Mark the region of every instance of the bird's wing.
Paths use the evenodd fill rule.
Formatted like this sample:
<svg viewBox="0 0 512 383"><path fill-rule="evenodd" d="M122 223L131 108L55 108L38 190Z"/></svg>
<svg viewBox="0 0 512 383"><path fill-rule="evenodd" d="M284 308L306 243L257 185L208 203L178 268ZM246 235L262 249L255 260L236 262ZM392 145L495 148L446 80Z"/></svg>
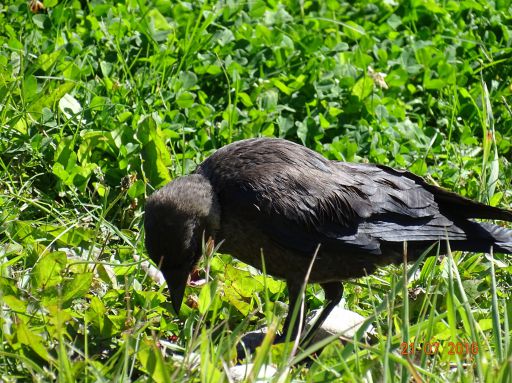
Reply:
<svg viewBox="0 0 512 383"><path fill-rule="evenodd" d="M356 250L367 253L380 254L381 241L432 241L447 238L451 240L465 240L467 235L462 224L471 215L465 210L484 206L430 185L411 173L373 165L332 162L304 147L274 139L271 145L256 145L258 140L252 140L239 146L231 145L227 147L231 152L227 153L221 149L202 164L198 171L208 176L226 206L239 210L241 214L247 214L259 222L260 229L265 232L277 243L285 247L310 254L320 242L323 247L336 251ZM489 215L494 211L483 210L482 216Z"/></svg>
<svg viewBox="0 0 512 383"><path fill-rule="evenodd" d="M430 241L442 239L447 237L451 240L466 240L465 230L456 224L454 217L444 215L435 194L428 190L420 183L402 174L394 174L375 166L340 163L330 163L330 168L326 171L308 167L283 167L281 172L267 172L261 183L253 184L251 190L261 213L262 228L280 244L310 253L320 242L324 249L335 251L357 251L380 255L382 241L396 242L407 241Z"/></svg>

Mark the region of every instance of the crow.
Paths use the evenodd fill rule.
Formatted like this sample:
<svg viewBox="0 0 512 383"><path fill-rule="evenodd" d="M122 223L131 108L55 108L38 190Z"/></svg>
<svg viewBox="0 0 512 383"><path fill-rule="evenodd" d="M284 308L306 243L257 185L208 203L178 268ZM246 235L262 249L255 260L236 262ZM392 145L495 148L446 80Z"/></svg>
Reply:
<svg viewBox="0 0 512 383"><path fill-rule="evenodd" d="M440 253L446 253L448 240L451 250L512 253L512 230L491 223L477 222L471 219L486 219L512 221L512 212L473 201L428 183L422 178L409 172L382 165L348 163L328 160L319 154L301 145L282 139L257 138L235 142L218 150L197 167L193 174L177 178L150 196L145 205L145 243L150 258L160 267L168 286L174 310L179 313L188 276L201 257L203 240L209 238L222 243L220 249L249 264L287 282L291 309L301 300L301 290L308 268L312 262L308 283L319 283L325 292L326 304L314 328L318 328L344 295L342 281L370 274L379 266L403 262L404 242L407 242L407 258L413 261L438 242ZM294 337L299 330L298 320L291 324L292 309L283 324L283 333L290 329Z"/></svg>

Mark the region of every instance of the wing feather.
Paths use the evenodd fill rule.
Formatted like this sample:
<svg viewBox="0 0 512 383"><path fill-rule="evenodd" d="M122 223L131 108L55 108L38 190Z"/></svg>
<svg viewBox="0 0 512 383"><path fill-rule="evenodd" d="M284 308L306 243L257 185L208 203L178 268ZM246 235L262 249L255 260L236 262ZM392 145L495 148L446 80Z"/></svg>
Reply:
<svg viewBox="0 0 512 383"><path fill-rule="evenodd" d="M233 144L219 150L205 161L197 171L209 178L223 205L250 215L276 243L310 255L319 243L333 251L362 251L373 254L380 254L381 241L399 242L404 241L432 241L445 239L463 241L467 239L467 217L491 218L512 220L512 213L477 203L427 183L420 177L408 172L377 165L333 162L302 146L283 140L268 140L264 146L260 144L261 139L252 139Z"/></svg>

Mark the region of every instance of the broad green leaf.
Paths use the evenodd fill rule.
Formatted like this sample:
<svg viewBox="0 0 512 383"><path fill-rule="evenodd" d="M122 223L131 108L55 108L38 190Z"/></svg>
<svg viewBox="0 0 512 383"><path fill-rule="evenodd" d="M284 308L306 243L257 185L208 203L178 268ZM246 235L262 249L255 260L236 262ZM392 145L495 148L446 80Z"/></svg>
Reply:
<svg viewBox="0 0 512 383"><path fill-rule="evenodd" d="M489 202L490 205L493 206L498 206L503 197L503 192L498 192L494 194L493 194Z"/></svg>
<svg viewBox="0 0 512 383"><path fill-rule="evenodd" d="M97 296L92 296L89 306L89 309L86 313L87 321L93 324L99 334L103 337L110 337L118 331L118 327L111 319L109 315L107 315L107 309L101 300Z"/></svg>
<svg viewBox="0 0 512 383"><path fill-rule="evenodd" d="M109 62L103 60L99 62L100 66L101 72L102 73L104 77L109 77L111 73L113 68L113 64Z"/></svg>
<svg viewBox="0 0 512 383"><path fill-rule="evenodd" d="M28 126L27 121L25 118L19 118L14 126L15 129L19 132L26 135Z"/></svg>
<svg viewBox="0 0 512 383"><path fill-rule="evenodd" d="M1 298L4 303L8 305L11 310L19 312L26 312L26 311L28 304L27 302L15 296L11 295L5 295L1 297Z"/></svg>
<svg viewBox="0 0 512 383"><path fill-rule="evenodd" d="M34 351L38 356L47 361L51 361L52 358L47 349L43 343L43 338L39 335L33 332L24 321L18 320L15 326L16 330L15 335L16 339L19 343L28 347Z"/></svg>
<svg viewBox="0 0 512 383"><path fill-rule="evenodd" d="M448 85L445 81L445 80L437 78L433 78L433 73L431 70L427 69L426 68L424 76L423 83L423 84L426 89L441 89Z"/></svg>
<svg viewBox="0 0 512 383"><path fill-rule="evenodd" d="M68 180L69 176L64 167L61 163L54 163L52 170L53 174L57 176L58 178L64 182L65 182Z"/></svg>
<svg viewBox="0 0 512 383"><path fill-rule="evenodd" d="M64 282L62 288L62 298L63 306L65 307L71 304L72 300L78 298L82 298L90 289L93 278L93 274L89 272L83 273L78 273L73 276L73 278Z"/></svg>
<svg viewBox="0 0 512 383"><path fill-rule="evenodd" d="M137 358L141 364L142 368L147 372L152 381L159 383L166 383L171 382L168 368L165 364L161 351L152 338L144 338L140 344L139 349L137 352Z"/></svg>
<svg viewBox="0 0 512 383"><path fill-rule="evenodd" d="M70 247L83 246L87 243L94 239L95 239L94 234L95 234L94 230L81 227L77 226L73 227L65 227L57 225L41 225L40 228L42 230L56 238L63 244Z"/></svg>
<svg viewBox="0 0 512 383"><path fill-rule="evenodd" d="M63 51L61 50L57 50L50 53L44 53L38 58L37 62L41 69L46 72L47 71L54 65L60 56Z"/></svg>
<svg viewBox="0 0 512 383"><path fill-rule="evenodd" d="M30 75L26 77L25 78L23 82L23 90L26 100L29 100L33 98L37 95L37 80L35 76L34 75Z"/></svg>
<svg viewBox="0 0 512 383"><path fill-rule="evenodd" d="M166 19L158 10L158 9L153 8L152 10L151 8L147 14L148 19L149 18L155 29L160 30L172 30L171 26Z"/></svg>
<svg viewBox="0 0 512 383"><path fill-rule="evenodd" d="M226 284L224 288L224 298L232 305L243 315L248 315L252 309L252 305L244 300L242 296L230 285Z"/></svg>
<svg viewBox="0 0 512 383"><path fill-rule="evenodd" d="M193 104L196 97L197 96L193 93L186 91L185 92L181 92L176 99L176 102L180 107L185 108L190 108Z"/></svg>
<svg viewBox="0 0 512 383"><path fill-rule="evenodd" d="M344 33L350 38L356 40L360 39L362 36L366 34L364 28L356 23L352 21L347 21L349 22L344 23L343 28Z"/></svg>
<svg viewBox="0 0 512 383"><path fill-rule="evenodd" d="M59 251L51 252L44 255L40 258L34 267L31 274L31 280L33 287L40 289L55 286L61 282L62 278L61 273L67 262L67 258L66 253Z"/></svg>
<svg viewBox="0 0 512 383"><path fill-rule="evenodd" d="M46 305L45 308L50 313L48 320L55 328L53 336L58 336L63 335L68 337L70 336L67 330L66 326L70 324L69 322L73 321L74 317L73 313L75 313L70 309L64 309L58 304L53 305Z"/></svg>
<svg viewBox="0 0 512 383"><path fill-rule="evenodd" d="M45 29L45 23L48 24L48 17L46 14L40 13L32 16L32 20L37 27L41 29Z"/></svg>
<svg viewBox="0 0 512 383"><path fill-rule="evenodd" d="M199 296L198 309L201 314L205 314L207 312L211 305L212 301L212 294L211 285L212 284L208 283L201 287L201 290Z"/></svg>
<svg viewBox="0 0 512 383"><path fill-rule="evenodd" d="M145 174L154 187L160 187L170 181L170 175L167 166L170 166L172 162L167 148L163 140L163 136L160 130L156 125L155 116L146 116L139 125L139 129L137 131L137 138L144 144L142 154L144 161L143 165Z"/></svg>
<svg viewBox="0 0 512 383"><path fill-rule="evenodd" d="M390 15L386 22L393 30L396 30L401 24L402 26L402 21L400 17L394 13Z"/></svg>
<svg viewBox="0 0 512 383"><path fill-rule="evenodd" d="M361 100L363 100L371 94L372 94L374 84L372 78L367 76L363 76L355 83L352 89L352 94L357 97Z"/></svg>
<svg viewBox="0 0 512 383"><path fill-rule="evenodd" d="M53 108L55 103L59 101L63 97L75 87L75 83L70 81L69 82L65 82L52 91L50 94L45 97L42 97L35 102L35 103L30 106L30 112L40 113L43 107Z"/></svg>
<svg viewBox="0 0 512 383"><path fill-rule="evenodd" d="M240 92L238 95L238 96L244 105L244 106L249 107L253 106L252 100L248 94L244 92Z"/></svg>
<svg viewBox="0 0 512 383"><path fill-rule="evenodd" d="M402 68L398 68L388 73L388 74L385 79L385 80L389 87L399 87L404 85L407 83L409 76L407 71Z"/></svg>
<svg viewBox="0 0 512 383"><path fill-rule="evenodd" d="M132 198L136 198L143 195L144 194L146 189L145 187L145 183L141 180L136 180L130 187L128 190L127 194Z"/></svg>

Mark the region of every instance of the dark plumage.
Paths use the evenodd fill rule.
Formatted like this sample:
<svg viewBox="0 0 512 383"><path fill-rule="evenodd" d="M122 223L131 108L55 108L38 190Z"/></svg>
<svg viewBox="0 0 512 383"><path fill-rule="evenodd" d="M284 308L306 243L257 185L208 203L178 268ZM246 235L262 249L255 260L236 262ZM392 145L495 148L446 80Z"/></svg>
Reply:
<svg viewBox="0 0 512 383"><path fill-rule="evenodd" d="M220 149L203 162L194 174L176 179L155 193L147 200L145 215L146 246L150 256L160 267L169 287L174 309L179 312L188 275L201 256L202 238L213 237L217 242L224 240L220 249L251 265L261 269L261 254L264 254L266 273L287 280L291 309L298 299L301 285L316 248L321 245L309 279L310 283L319 283L325 291L327 302L320 323L341 299L343 291L341 281L373 272L377 266L400 262L403 258L403 242L408 241L408 259L417 257L438 240L443 253L448 239L452 250L488 252L492 246L495 252L512 253L512 231L493 224L476 222L472 218L494 219L512 221L512 212L475 202L427 183L414 174L380 165L358 164L330 161L306 147L282 139L252 139L236 142ZM290 325L288 316L285 327Z"/></svg>

